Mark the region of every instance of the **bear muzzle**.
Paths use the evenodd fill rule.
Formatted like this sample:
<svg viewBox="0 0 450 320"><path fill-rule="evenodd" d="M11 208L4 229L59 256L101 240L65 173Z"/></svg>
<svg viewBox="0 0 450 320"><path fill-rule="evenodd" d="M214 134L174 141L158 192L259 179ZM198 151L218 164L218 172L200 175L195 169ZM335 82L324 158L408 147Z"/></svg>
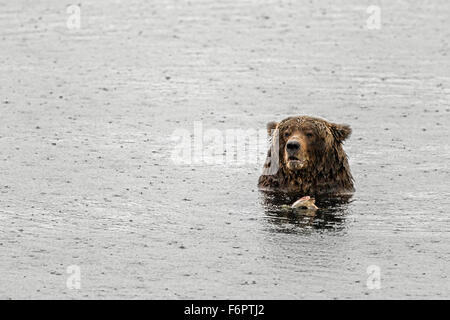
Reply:
<svg viewBox="0 0 450 320"><path fill-rule="evenodd" d="M289 140L286 144L285 151L285 158L288 170L299 170L303 168L305 164L305 160L302 154L301 145L299 141L292 139L293 140Z"/></svg>

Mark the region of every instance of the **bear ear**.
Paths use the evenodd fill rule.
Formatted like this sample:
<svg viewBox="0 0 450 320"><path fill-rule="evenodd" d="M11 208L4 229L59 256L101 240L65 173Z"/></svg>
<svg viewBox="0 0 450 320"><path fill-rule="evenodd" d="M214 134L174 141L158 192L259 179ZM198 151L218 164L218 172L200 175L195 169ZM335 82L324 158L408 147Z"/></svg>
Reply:
<svg viewBox="0 0 450 320"><path fill-rule="evenodd" d="M278 125L278 123L274 121L270 121L272 122L268 122L266 128L267 128L267 132L269 137L272 135L272 131L276 129Z"/></svg>
<svg viewBox="0 0 450 320"><path fill-rule="evenodd" d="M344 141L351 135L352 131L351 127L349 125L345 124L337 124L331 123L330 125L330 129L333 135L338 142L342 142Z"/></svg>

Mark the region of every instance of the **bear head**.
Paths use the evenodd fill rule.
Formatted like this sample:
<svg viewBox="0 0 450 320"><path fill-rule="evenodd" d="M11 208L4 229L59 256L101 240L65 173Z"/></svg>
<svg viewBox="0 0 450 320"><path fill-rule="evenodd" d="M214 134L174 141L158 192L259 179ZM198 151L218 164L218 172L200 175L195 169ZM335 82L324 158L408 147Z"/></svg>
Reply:
<svg viewBox="0 0 450 320"><path fill-rule="evenodd" d="M278 149L278 161L279 171L276 179L270 178L260 178L260 186L269 187L273 184L277 187L285 187L289 189L299 188L309 192L322 191L336 188L353 190L353 180L348 165L347 156L343 149L342 144L350 135L352 131L349 125L332 123L322 119L308 116L299 116L286 118L280 122L269 122L266 127L272 142L277 141ZM273 165L269 159L264 167ZM268 159L272 158L270 153L271 149L268 155Z"/></svg>

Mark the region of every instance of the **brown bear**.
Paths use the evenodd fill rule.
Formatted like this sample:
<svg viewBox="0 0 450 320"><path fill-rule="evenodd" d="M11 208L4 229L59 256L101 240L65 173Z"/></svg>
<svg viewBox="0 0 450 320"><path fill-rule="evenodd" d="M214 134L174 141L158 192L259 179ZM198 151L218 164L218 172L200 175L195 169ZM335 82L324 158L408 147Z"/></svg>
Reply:
<svg viewBox="0 0 450 320"><path fill-rule="evenodd" d="M335 194L346 194L354 191L353 180L350 170L347 157L342 145L351 133L351 128L347 125L334 124L322 119L306 116L298 116L285 119L279 123L271 122L267 124L267 128L271 144L263 170L258 183L259 188L265 190L280 190L290 192L296 192L306 195Z"/></svg>

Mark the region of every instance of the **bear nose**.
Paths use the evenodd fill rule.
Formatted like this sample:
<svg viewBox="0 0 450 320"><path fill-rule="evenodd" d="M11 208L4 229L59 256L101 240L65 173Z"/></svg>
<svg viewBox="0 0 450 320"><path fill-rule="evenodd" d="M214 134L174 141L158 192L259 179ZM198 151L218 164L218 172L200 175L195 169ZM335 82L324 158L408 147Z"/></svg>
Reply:
<svg viewBox="0 0 450 320"><path fill-rule="evenodd" d="M296 150L300 149L300 145L301 146L299 142L294 140L291 140L287 142L286 147L289 151L298 151Z"/></svg>

